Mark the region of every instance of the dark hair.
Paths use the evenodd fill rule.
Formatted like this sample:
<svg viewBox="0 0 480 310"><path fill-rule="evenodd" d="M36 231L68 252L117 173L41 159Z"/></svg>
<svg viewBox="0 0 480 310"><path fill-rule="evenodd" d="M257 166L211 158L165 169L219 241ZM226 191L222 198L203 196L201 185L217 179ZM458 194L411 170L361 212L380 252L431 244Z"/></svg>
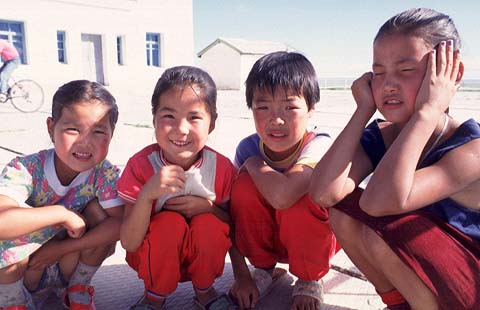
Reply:
<svg viewBox="0 0 480 310"><path fill-rule="evenodd" d="M306 57L301 54L294 52L289 52L281 51L271 53L264 56L257 60L253 66L249 74L245 83L246 87L246 99L248 108L252 107L253 94L255 90L268 90L273 93L279 87L289 90L295 91L297 95L302 95L305 99L309 110L313 108L316 103L320 100L320 91L317 78L314 67Z"/></svg>
<svg viewBox="0 0 480 310"><path fill-rule="evenodd" d="M458 32L452 19L447 15L428 8L413 8L400 13L387 20L380 28L376 36L374 41L386 34L392 34L397 33L407 35L414 35L424 40L426 44L434 47L442 41L453 40L453 44L455 51L461 48L461 40Z"/></svg>
<svg viewBox="0 0 480 310"><path fill-rule="evenodd" d="M212 124L214 124L217 117L217 111L216 107L217 93L216 84L208 73L199 68L191 66L177 66L168 69L163 73L157 82L151 100L152 110L152 114L155 114L159 105L159 99L162 94L174 87L179 87L183 88L196 86L203 90L199 93L194 90L198 97L207 104L207 110L210 114Z"/></svg>
<svg viewBox="0 0 480 310"><path fill-rule="evenodd" d="M109 107L109 112L108 112L110 124L114 130L118 117L118 107L114 98L108 90L99 83L86 80L75 80L65 84L58 88L53 97L52 104L52 117L53 123L56 123L60 118L62 114L63 108L82 102L88 102L92 100L97 100Z"/></svg>

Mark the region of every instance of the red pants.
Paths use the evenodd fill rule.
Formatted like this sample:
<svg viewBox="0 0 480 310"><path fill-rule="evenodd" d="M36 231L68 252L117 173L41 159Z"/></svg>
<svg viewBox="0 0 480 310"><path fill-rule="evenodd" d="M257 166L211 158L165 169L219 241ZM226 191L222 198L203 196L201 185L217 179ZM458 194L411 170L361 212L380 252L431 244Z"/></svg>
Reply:
<svg viewBox="0 0 480 310"><path fill-rule="evenodd" d="M366 225L376 232L390 247L401 260L412 269L436 297L440 309L480 309L480 242L464 234L449 224L429 213L419 210L405 214L380 217L372 217L360 209L358 202L363 191L358 189L334 207Z"/></svg>
<svg viewBox="0 0 480 310"><path fill-rule="evenodd" d="M270 206L258 191L248 173L241 173L234 183L231 194L231 212L235 225L235 233L236 243L240 252L256 267L265 268L270 268L278 262L289 264L290 272L299 278L307 281L320 279L329 271L330 259L336 252L336 240L329 226L327 210L313 203L310 196L306 195L289 208L284 210L277 210Z"/></svg>
<svg viewBox="0 0 480 310"><path fill-rule="evenodd" d="M217 277L222 276L226 254L231 245L229 237L229 226L221 221L215 216L211 214L201 214L194 217L188 223L182 215L175 212L163 211L154 216L151 220L148 232L142 244L137 251L133 253L127 252L126 260L131 267L137 271L138 275L144 282L147 291L151 297L168 295L175 291L179 282L191 280L195 288L202 289L209 288Z"/></svg>

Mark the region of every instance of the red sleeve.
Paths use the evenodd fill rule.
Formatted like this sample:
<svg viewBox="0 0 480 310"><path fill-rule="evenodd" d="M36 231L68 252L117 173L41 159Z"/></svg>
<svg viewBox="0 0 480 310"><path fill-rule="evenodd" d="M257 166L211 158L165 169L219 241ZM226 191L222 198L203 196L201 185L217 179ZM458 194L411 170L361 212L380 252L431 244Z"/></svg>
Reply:
<svg viewBox="0 0 480 310"><path fill-rule="evenodd" d="M143 186L149 178L153 174L153 170L151 166L148 162L143 162L140 154L136 154L136 155L129 159L118 182L118 191L119 195L126 203L130 205L134 205L139 194Z"/></svg>
<svg viewBox="0 0 480 310"><path fill-rule="evenodd" d="M233 165L229 159L217 153L217 161L215 185L216 196L217 196L215 203L218 204L222 204L230 201L230 193L232 186L233 181L237 173L236 169Z"/></svg>

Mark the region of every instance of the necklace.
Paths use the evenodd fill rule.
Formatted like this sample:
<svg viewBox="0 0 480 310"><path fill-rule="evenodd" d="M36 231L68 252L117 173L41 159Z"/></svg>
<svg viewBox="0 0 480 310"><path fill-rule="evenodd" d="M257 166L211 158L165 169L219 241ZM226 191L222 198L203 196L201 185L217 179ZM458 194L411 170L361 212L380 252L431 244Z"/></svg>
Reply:
<svg viewBox="0 0 480 310"><path fill-rule="evenodd" d="M447 127L449 122L449 118L448 115L445 114L445 119L443 127L440 133L437 137L432 145L425 154L422 161L431 153L438 144L445 133Z"/></svg>

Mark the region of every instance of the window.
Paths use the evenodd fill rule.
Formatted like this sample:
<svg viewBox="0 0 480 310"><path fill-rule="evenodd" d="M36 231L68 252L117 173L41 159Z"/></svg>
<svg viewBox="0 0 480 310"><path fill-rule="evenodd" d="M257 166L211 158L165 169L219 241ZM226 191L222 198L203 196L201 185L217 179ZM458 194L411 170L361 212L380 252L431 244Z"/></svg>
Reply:
<svg viewBox="0 0 480 310"><path fill-rule="evenodd" d="M160 34L156 33L147 33L146 36L146 49L147 65L150 66L154 66L159 67L161 66L160 43Z"/></svg>
<svg viewBox="0 0 480 310"><path fill-rule="evenodd" d="M0 20L0 38L8 41L12 43L20 54L20 59L22 64L26 63L25 47L24 34L24 26L22 22L17 22L5 20Z"/></svg>
<svg viewBox="0 0 480 310"><path fill-rule="evenodd" d="M57 31L57 43L58 61L59 63L63 63L65 64L67 63L66 54L66 36L65 31Z"/></svg>
<svg viewBox="0 0 480 310"><path fill-rule="evenodd" d="M116 39L117 58L117 64L120 65L124 65L124 37L122 36L117 36Z"/></svg>

